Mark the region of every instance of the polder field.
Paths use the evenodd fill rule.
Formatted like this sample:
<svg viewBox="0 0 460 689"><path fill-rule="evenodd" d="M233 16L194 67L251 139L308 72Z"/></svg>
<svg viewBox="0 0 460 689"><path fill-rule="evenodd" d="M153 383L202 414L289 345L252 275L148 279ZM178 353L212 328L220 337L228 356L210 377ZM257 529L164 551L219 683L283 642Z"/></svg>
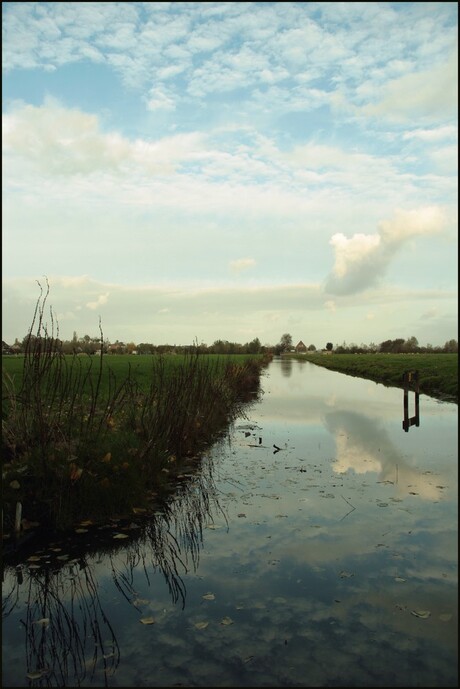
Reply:
<svg viewBox="0 0 460 689"><path fill-rule="evenodd" d="M405 372L418 370L419 374L419 386L420 392L441 400L458 403L458 354L453 353L429 354L416 353L412 354L382 354L378 353L354 354L333 354L329 355L314 353L306 354L290 354L289 356L307 360L317 365L349 375L370 379L387 386L404 387L403 376Z"/></svg>
<svg viewBox="0 0 460 689"><path fill-rule="evenodd" d="M152 382L152 378L158 370L160 363L166 377L174 375L190 361L190 355L179 354L147 355L111 355L107 354L102 357L102 376L100 384L100 393L107 393L115 382L120 383L128 377L137 382L142 389L147 390ZM91 384L95 385L100 373L101 361L98 356L80 355L76 358L72 355L64 355L62 358L68 368L72 368L73 375L88 375L86 388L90 391ZM218 375L227 364L233 364L239 367L252 360L262 361L262 355L237 354L233 355L208 354L200 356L205 359L213 375ZM23 377L24 365L24 356L4 355L2 359L2 371L14 379L16 389L19 389Z"/></svg>
<svg viewBox="0 0 460 689"><path fill-rule="evenodd" d="M135 509L147 509L149 500L156 496L174 476L180 476L186 463L189 468L243 410L246 403L257 396L260 385L260 371L269 361L263 355L204 355L199 353L139 356L135 355L66 356L42 347L21 356L2 356L2 463L4 487L4 521L11 527L17 502L23 505L27 521L65 529L81 518L101 519Z"/></svg>

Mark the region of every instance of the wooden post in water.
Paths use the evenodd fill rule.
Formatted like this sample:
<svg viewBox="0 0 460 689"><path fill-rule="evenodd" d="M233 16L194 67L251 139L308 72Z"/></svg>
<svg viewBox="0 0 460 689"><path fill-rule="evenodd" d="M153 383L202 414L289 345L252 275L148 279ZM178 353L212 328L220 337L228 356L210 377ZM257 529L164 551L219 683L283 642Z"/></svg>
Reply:
<svg viewBox="0 0 460 689"><path fill-rule="evenodd" d="M403 373L404 395L403 403L404 413L404 417L402 425L405 432L409 431L410 426L414 425L418 427L420 424L419 399L419 374L418 369L414 371L407 371ZM415 402L415 414L413 417L409 417L408 401L409 387L412 382L414 384Z"/></svg>
<svg viewBox="0 0 460 689"><path fill-rule="evenodd" d="M19 535L21 528L22 509L22 505L21 501L16 503L15 525L14 529L16 535Z"/></svg>

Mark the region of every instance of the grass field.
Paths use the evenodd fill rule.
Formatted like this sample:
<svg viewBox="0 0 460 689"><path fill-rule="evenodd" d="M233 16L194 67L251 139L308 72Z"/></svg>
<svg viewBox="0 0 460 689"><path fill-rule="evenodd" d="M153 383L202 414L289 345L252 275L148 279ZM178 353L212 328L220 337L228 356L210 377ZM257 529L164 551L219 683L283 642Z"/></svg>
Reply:
<svg viewBox="0 0 460 689"><path fill-rule="evenodd" d="M419 370L419 382L420 392L441 400L458 403L458 355L445 353L439 354L333 354L329 355L310 353L306 354L296 354L288 355L301 359L306 359L317 365L350 375L370 379L388 386L403 387L403 372Z"/></svg>

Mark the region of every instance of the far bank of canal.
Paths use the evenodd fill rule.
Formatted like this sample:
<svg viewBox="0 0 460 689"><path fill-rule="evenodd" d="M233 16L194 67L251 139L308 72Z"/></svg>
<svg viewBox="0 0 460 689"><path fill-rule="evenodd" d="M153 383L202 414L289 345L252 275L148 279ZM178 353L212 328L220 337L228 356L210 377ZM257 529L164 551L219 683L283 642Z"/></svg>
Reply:
<svg viewBox="0 0 460 689"><path fill-rule="evenodd" d="M403 431L403 391L332 372L302 361L274 359L262 377L263 397L232 428L228 436L203 457L199 470L186 472L176 492L151 519L110 520L101 529L83 525L70 538L42 545L3 570L3 687L14 686L234 686L367 686L458 686L457 406L420 395L420 425Z"/></svg>

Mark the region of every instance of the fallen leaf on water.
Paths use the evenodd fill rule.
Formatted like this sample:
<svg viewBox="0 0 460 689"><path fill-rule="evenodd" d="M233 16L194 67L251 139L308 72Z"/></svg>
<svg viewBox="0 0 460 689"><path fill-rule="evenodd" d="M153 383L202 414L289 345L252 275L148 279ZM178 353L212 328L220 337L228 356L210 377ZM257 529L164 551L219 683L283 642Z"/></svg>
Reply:
<svg viewBox="0 0 460 689"><path fill-rule="evenodd" d="M18 481L16 480L14 480L9 483L11 484L9 484L12 489L17 490L20 488L20 485Z"/></svg>
<svg viewBox="0 0 460 689"><path fill-rule="evenodd" d="M233 620L229 617L225 617L221 620L220 624L225 625L229 625L233 624Z"/></svg>
<svg viewBox="0 0 460 689"><path fill-rule="evenodd" d="M240 518L242 518L246 517L246 514L242 513L238 513L240 514L236 515Z"/></svg>
<svg viewBox="0 0 460 689"><path fill-rule="evenodd" d="M75 528L75 533L87 533L88 531L88 529L84 528L77 528L76 530Z"/></svg>
<svg viewBox="0 0 460 689"><path fill-rule="evenodd" d="M111 461L111 452L108 452L102 459L101 461L107 463Z"/></svg>
<svg viewBox="0 0 460 689"><path fill-rule="evenodd" d="M205 629L208 625L210 623L206 622L199 622L194 625L195 627L196 628L202 630L200 629Z"/></svg>
<svg viewBox="0 0 460 689"><path fill-rule="evenodd" d="M85 520L80 522L80 526L85 527L93 524L92 520Z"/></svg>
<svg viewBox="0 0 460 689"><path fill-rule="evenodd" d="M117 534L113 536L113 539L124 539L130 537L126 534L117 533Z"/></svg>
<svg viewBox="0 0 460 689"><path fill-rule="evenodd" d="M44 668L42 669L38 669L27 673L26 676L27 678L32 680L39 679L50 672L48 668Z"/></svg>
<svg viewBox="0 0 460 689"><path fill-rule="evenodd" d="M431 613L430 611L421 610L419 611L412 610L411 613L413 615L419 618L426 619L430 617Z"/></svg>
<svg viewBox="0 0 460 689"><path fill-rule="evenodd" d="M153 617L147 617L143 618L140 618L140 622L145 625L155 624L154 623L155 621Z"/></svg>
<svg viewBox="0 0 460 689"><path fill-rule="evenodd" d="M39 561L41 558L41 556L33 555L29 557L26 559L29 561Z"/></svg>
<svg viewBox="0 0 460 689"><path fill-rule="evenodd" d="M206 600L215 600L215 595L212 593L208 593L202 596L202 598Z"/></svg>
<svg viewBox="0 0 460 689"><path fill-rule="evenodd" d="M342 578L349 578L354 576L354 574L350 572L344 571L344 570L340 572L339 575Z"/></svg>
<svg viewBox="0 0 460 689"><path fill-rule="evenodd" d="M406 580L405 578L399 577L395 577L395 581L400 582L405 582Z"/></svg>
<svg viewBox="0 0 460 689"><path fill-rule="evenodd" d="M43 626L47 626L50 622L50 618L43 618L34 622L35 624Z"/></svg>
<svg viewBox="0 0 460 689"><path fill-rule="evenodd" d="M139 508L133 507L132 510L134 514L142 514L147 512L147 509L145 508Z"/></svg>

